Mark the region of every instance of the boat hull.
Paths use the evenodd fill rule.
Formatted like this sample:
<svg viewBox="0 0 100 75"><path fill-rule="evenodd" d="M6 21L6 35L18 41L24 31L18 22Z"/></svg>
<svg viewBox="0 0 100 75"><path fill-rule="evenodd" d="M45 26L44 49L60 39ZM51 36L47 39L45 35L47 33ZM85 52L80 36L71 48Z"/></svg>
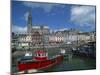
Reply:
<svg viewBox="0 0 100 75"><path fill-rule="evenodd" d="M58 56L55 58L45 60L41 61L37 61L25 62L19 62L18 67L18 71L25 71L33 69L37 70L41 70L49 68L55 65L60 63L63 59L63 56L59 55L61 56Z"/></svg>

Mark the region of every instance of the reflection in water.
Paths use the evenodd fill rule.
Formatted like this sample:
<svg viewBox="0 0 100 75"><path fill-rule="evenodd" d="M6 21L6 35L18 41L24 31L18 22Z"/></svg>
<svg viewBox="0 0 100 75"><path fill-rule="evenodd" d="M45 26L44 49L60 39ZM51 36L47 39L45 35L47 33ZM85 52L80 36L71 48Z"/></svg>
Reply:
<svg viewBox="0 0 100 75"><path fill-rule="evenodd" d="M44 71L46 72L59 71L66 71L79 70L93 69L97 68L96 67L95 63L96 65L95 59L87 58L80 57L74 56L71 61L69 61L66 59L59 65L56 66L51 69Z"/></svg>

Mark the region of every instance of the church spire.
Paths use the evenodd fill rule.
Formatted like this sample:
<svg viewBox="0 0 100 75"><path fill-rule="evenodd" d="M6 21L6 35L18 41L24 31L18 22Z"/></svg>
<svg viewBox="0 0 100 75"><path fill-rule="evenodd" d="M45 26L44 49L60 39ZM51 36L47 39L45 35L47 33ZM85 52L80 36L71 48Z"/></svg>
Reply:
<svg viewBox="0 0 100 75"><path fill-rule="evenodd" d="M32 29L32 10L30 10L28 15L28 19L27 32L30 33L31 33Z"/></svg>

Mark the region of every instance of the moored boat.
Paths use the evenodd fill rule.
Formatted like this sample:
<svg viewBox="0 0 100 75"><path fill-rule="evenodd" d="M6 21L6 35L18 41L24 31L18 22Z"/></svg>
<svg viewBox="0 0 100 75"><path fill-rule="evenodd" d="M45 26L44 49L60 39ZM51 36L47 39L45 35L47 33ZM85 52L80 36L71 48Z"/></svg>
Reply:
<svg viewBox="0 0 100 75"><path fill-rule="evenodd" d="M58 55L51 57L53 58L48 58L48 53L46 51L42 50L39 50L35 52L35 55L32 59L32 55L30 55L26 54L28 55L18 61L18 71L24 71L33 70L31 69L36 70L42 70L47 69L53 66L58 64L63 60L63 56L62 55Z"/></svg>

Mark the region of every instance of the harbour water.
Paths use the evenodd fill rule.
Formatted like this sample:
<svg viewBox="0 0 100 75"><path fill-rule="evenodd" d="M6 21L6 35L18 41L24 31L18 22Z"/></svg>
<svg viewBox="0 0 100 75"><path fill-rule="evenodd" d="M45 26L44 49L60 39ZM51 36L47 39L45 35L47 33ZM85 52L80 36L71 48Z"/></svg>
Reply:
<svg viewBox="0 0 100 75"><path fill-rule="evenodd" d="M46 71L44 72L52 72L65 71L69 71L80 70L84 70L95 69L96 67L96 63L95 59L93 59L85 57L73 56L71 60L69 62L69 60L65 58L62 62L62 63L54 67L53 68Z"/></svg>

